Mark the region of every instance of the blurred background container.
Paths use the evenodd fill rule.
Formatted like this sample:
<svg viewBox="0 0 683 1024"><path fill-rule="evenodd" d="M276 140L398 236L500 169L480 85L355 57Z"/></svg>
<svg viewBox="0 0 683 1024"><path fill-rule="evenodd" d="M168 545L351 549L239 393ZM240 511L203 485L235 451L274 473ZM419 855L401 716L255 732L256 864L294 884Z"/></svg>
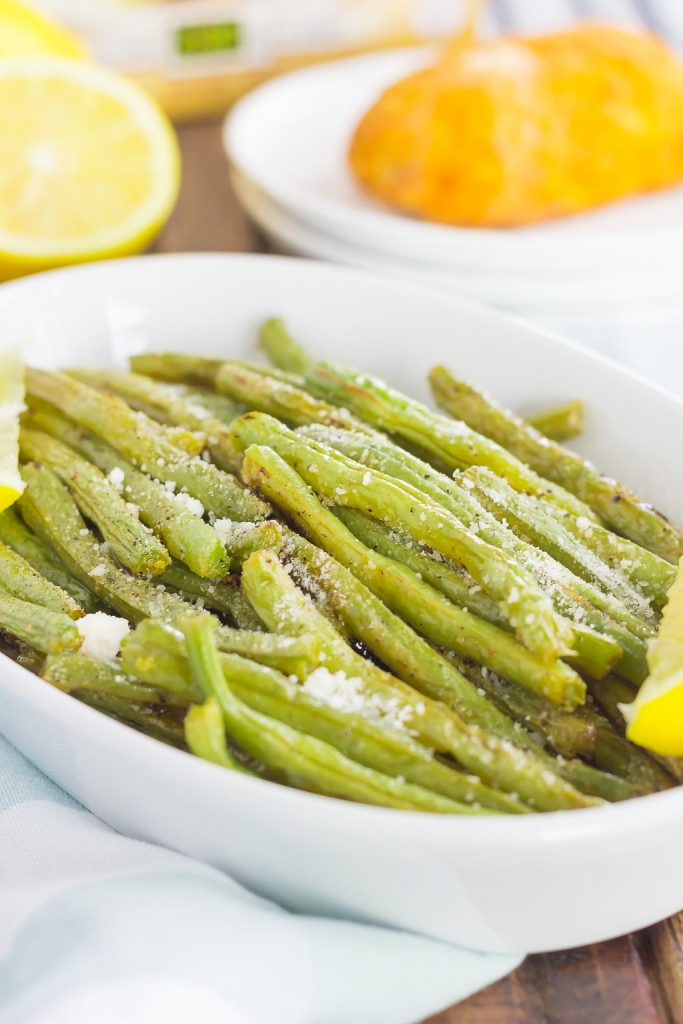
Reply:
<svg viewBox="0 0 683 1024"><path fill-rule="evenodd" d="M377 48L415 43L454 32L462 14L458 3L429 0L86 0L41 0L41 7L84 37L95 60L135 76L155 94L172 117L178 120L218 113L252 86L274 74L314 62Z"/></svg>
<svg viewBox="0 0 683 1024"><path fill-rule="evenodd" d="M413 44L453 34L462 22L467 0L40 0L37 5L84 36L94 59L121 71L131 73L151 89L175 120L219 112L250 87L273 74L318 61L382 47ZM649 28L683 47L683 4L678 0L490 0L481 17L482 34L553 31L580 19L593 18Z"/></svg>

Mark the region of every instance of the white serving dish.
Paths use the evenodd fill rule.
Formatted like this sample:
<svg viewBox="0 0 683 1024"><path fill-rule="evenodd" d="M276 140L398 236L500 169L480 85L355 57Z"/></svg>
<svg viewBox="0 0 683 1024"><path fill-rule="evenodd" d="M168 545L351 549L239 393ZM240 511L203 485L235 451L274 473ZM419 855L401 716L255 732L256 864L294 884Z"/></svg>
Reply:
<svg viewBox="0 0 683 1024"><path fill-rule="evenodd" d="M656 278L683 261L683 186L623 201L582 215L523 228L505 230L461 228L430 223L391 210L360 190L349 169L347 155L351 135L360 118L388 85L434 60L434 48L414 48L354 57L292 72L259 87L241 100L226 119L223 142L232 167L273 202L309 226L350 246L361 246L387 257L483 275L527 273L538 285L539 302L543 301L543 289L568 274L582 277L587 291L592 293L593 274L603 277L611 270L639 272L645 288L661 287ZM670 275L671 287L681 294L682 282Z"/></svg>
<svg viewBox="0 0 683 1024"><path fill-rule="evenodd" d="M140 735L51 688L7 658L0 659L0 731L45 772L93 812L122 832L166 845L216 865L254 889L296 909L380 922L482 950L530 952L599 941L652 923L683 907L683 788L603 808L524 817L450 818L378 809L315 796L230 773ZM252 355L257 324L266 316L282 314L305 344L324 357L355 363L424 398L426 370L437 361L448 361L461 373L521 410L579 395L588 403L587 429L580 445L603 467L633 485L673 516L683 521L683 478L679 463L683 403L586 350L527 324L442 294L331 266L263 256L192 255L146 257L59 271L3 286L0 290L0 338L20 338L31 358L44 364L103 363L141 345L235 356Z"/></svg>

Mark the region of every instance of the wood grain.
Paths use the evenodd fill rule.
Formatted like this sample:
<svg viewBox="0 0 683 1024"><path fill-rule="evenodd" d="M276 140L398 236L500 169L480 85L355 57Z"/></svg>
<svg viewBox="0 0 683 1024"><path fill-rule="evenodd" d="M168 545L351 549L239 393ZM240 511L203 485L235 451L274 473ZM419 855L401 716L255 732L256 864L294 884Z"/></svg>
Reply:
<svg viewBox="0 0 683 1024"><path fill-rule="evenodd" d="M657 1000L634 938L630 936L597 945L551 954L531 956L513 974L458 1005L432 1018L428 1024L662 1024Z"/></svg>
<svg viewBox="0 0 683 1024"><path fill-rule="evenodd" d="M635 935L584 948L528 957L517 971L467 1000L431 1018L422 1024L683 1024L683 913ZM183 183L177 208L153 249L158 252L185 251L261 251L266 245L247 220L231 190L217 121L182 126L179 133L183 160Z"/></svg>
<svg viewBox="0 0 683 1024"><path fill-rule="evenodd" d="M182 183L178 204L165 229L154 246L156 252L191 251L255 251L260 248L259 237L248 221L230 187L227 164L222 148L220 122L209 121L186 125L179 129L182 164Z"/></svg>
<svg viewBox="0 0 683 1024"><path fill-rule="evenodd" d="M681 1024L683 1020L683 913L674 917L640 933L638 937L638 943L657 997L661 1018L669 1024Z"/></svg>

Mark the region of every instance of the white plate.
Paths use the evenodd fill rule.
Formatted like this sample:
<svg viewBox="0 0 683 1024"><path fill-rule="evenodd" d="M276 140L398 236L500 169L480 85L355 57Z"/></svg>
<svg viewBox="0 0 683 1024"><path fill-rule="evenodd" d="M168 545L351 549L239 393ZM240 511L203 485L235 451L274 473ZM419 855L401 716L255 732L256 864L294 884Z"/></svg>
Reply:
<svg viewBox="0 0 683 1024"><path fill-rule="evenodd" d="M621 202L592 213L528 228L507 230L463 229L426 223L391 211L360 192L347 166L347 150L352 131L366 109L390 83L428 63L434 50L421 48L356 57L294 72L261 86L239 102L227 120L224 141L231 164L264 193L311 226L355 245L360 244L384 253L415 260L488 270L527 269L550 278L566 270L584 274L607 266L640 268L644 274L673 263L683 266L683 187Z"/></svg>
<svg viewBox="0 0 683 1024"><path fill-rule="evenodd" d="M573 286L566 276L554 290L547 286L539 296L528 277L514 284L487 274L485 283L464 273L425 272L424 266L409 267L407 262L381 257L360 246L350 246L295 219L263 194L234 169L231 173L233 188L247 211L273 242L275 251L290 255L308 256L359 268L483 302L530 317L553 331L560 331L677 394L683 396L683 352L680 341L683 324L683 295L670 302L672 279L680 277L679 268L673 267L656 279L620 274L601 281L597 294L590 294L582 284Z"/></svg>
<svg viewBox="0 0 683 1024"><path fill-rule="evenodd" d="M233 188L248 214L284 252L321 259L376 272L391 274L409 282L446 291L515 312L528 313L531 309L538 318L548 311L556 315L586 312L621 313L639 306L659 307L678 295L683 302L683 276L679 265L675 263L660 270L656 275L643 273L637 267L616 271L609 266L593 273L590 279L565 273L550 280L542 279L535 273L503 273L494 269L483 274L474 268L429 264L380 252L357 243L353 244L315 227L281 206L233 168L230 174ZM641 354L652 356L639 345ZM606 328L607 341L612 332Z"/></svg>
<svg viewBox="0 0 683 1024"><path fill-rule="evenodd" d="M597 941L644 926L683 908L683 788L603 808L553 814L469 819L404 813L327 799L231 773L134 732L54 689L4 657L0 661L0 730L43 770L91 810L120 831L173 847L223 868L244 883L291 907L385 923L484 950L545 950ZM65 270L20 281L0 289L0 330L24 341L33 358L48 363L103 362L147 338L153 347L242 356L253 355L255 332L263 317L283 314L303 343L322 356L358 364L425 398L424 372L437 361L446 361L520 410L581 394L589 409L585 447L605 469L622 477L667 511L683 519L683 479L679 460L683 404L600 358L523 323L441 294L331 266L270 257L195 254L147 257Z"/></svg>

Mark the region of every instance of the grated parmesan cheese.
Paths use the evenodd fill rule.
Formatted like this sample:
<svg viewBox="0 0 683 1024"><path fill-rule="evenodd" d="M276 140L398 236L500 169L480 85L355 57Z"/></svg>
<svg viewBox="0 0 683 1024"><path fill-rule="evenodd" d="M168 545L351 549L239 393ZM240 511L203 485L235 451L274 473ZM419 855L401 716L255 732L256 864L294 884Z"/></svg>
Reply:
<svg viewBox="0 0 683 1024"><path fill-rule="evenodd" d="M225 518L220 519L216 519L213 523L214 528L224 543L228 541L234 541L238 539L243 539L256 529L257 524L252 522L238 522Z"/></svg>
<svg viewBox="0 0 683 1024"><path fill-rule="evenodd" d="M181 492L173 495L175 501L191 513L200 517L204 516L204 507L200 501L185 492Z"/></svg>
<svg viewBox="0 0 683 1024"><path fill-rule="evenodd" d="M376 723L400 730L405 730L416 709L402 704L398 698L385 698L367 689L362 679L348 676L342 671L330 672L327 668L317 667L307 678L301 687L303 691L316 700L337 710L351 714L356 714ZM420 702L418 714L424 713L424 704Z"/></svg>
<svg viewBox="0 0 683 1024"><path fill-rule="evenodd" d="M119 467L117 466L112 468L110 472L107 475L107 480L112 488L119 493L122 493L125 476L124 471Z"/></svg>
<svg viewBox="0 0 683 1024"><path fill-rule="evenodd" d="M123 637L130 631L129 623L125 619L100 612L96 612L85 616L76 621L76 626L83 639L81 653L105 660L111 660L115 658L119 651Z"/></svg>

